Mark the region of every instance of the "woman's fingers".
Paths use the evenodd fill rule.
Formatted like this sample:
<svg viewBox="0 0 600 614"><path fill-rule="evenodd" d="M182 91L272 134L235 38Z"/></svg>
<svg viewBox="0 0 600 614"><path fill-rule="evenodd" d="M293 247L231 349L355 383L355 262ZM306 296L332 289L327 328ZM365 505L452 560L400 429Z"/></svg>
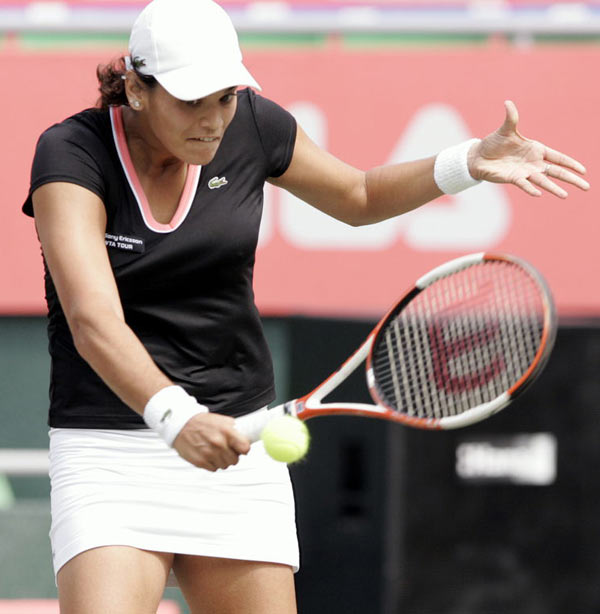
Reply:
<svg viewBox="0 0 600 614"><path fill-rule="evenodd" d="M585 174L586 170L585 166L576 160L567 155L547 147L545 149L545 160L558 166L570 169L580 174ZM590 185L584 182L588 187L582 189L588 189Z"/></svg>
<svg viewBox="0 0 600 614"><path fill-rule="evenodd" d="M212 413L204 413L193 417L184 427L174 442L174 447L183 458L196 466L213 471L237 464L240 455L248 453L250 449L250 442L235 429L235 420L230 417Z"/></svg>
<svg viewBox="0 0 600 614"><path fill-rule="evenodd" d="M535 187L528 179L522 177L515 180L514 184L529 195L535 197L542 196L542 191Z"/></svg>
<svg viewBox="0 0 600 614"><path fill-rule="evenodd" d="M559 186L550 179L549 179L548 175L542 172L534 172L527 178L530 183L560 198L565 198L569 195L563 188Z"/></svg>
<svg viewBox="0 0 600 614"><path fill-rule="evenodd" d="M584 179L578 175L562 167L555 164L546 164L543 173L547 176L573 185L583 190L588 190L590 187L589 183Z"/></svg>

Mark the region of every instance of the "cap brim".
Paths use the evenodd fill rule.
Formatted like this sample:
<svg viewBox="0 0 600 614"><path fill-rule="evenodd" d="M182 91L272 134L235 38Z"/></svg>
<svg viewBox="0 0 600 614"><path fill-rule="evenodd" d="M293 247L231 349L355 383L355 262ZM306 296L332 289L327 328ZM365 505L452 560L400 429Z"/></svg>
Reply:
<svg viewBox="0 0 600 614"><path fill-rule="evenodd" d="M176 98L186 101L196 100L221 90L236 86L249 86L261 90L260 86L241 62L237 62L225 68L221 65L212 71L205 66L201 68L194 66L188 66L160 74L153 75L164 89Z"/></svg>

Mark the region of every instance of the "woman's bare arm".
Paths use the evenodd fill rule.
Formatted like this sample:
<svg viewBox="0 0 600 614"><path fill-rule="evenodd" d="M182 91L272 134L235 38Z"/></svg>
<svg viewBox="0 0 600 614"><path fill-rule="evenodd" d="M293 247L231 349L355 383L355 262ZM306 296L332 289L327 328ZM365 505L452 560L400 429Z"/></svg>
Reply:
<svg viewBox="0 0 600 614"><path fill-rule="evenodd" d="M126 322L104 241L106 218L104 205L97 196L85 188L69 183L56 182L43 185L34 192L33 199L36 227L44 255L78 352L124 403L142 415L149 399L157 392L173 384L158 367L141 342ZM176 438L174 446L186 460L209 469L217 469L237 462L238 454L247 452L249 443L234 430L234 419L216 414L201 413L191 419Z"/></svg>

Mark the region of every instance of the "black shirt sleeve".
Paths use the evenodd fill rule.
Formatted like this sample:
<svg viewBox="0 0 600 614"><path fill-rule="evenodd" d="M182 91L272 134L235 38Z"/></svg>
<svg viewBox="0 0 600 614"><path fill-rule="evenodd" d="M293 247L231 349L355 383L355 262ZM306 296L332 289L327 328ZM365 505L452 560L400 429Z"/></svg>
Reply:
<svg viewBox="0 0 600 614"><path fill-rule="evenodd" d="M54 125L43 133L38 141L32 166L30 187L28 196L22 208L25 214L33 217L32 194L39 187L47 183L58 182L74 183L88 189L104 200L105 194L105 184L98 160L94 153L94 147L91 136L68 121Z"/></svg>
<svg viewBox="0 0 600 614"><path fill-rule="evenodd" d="M268 161L268 176L277 177L283 174L287 169L293 156L297 127L296 120L291 114L276 103L250 91L250 98L258 131L262 146Z"/></svg>

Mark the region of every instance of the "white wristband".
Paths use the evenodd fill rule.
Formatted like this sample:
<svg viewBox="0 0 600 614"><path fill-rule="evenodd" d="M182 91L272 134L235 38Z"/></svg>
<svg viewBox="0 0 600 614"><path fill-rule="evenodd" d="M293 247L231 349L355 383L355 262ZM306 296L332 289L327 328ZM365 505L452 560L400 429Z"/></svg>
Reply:
<svg viewBox="0 0 600 614"><path fill-rule="evenodd" d="M197 414L208 412L208 408L200 403L180 386L173 385L162 389L151 397L145 407L143 417L147 425L161 436L168 445L172 446L178 434L189 420Z"/></svg>
<svg viewBox="0 0 600 614"><path fill-rule="evenodd" d="M481 139L474 138L441 151L436 158L434 166L434 179L440 190L446 194L454 194L476 185L481 182L475 179L470 175L468 167L468 153L471 147L476 143L480 142Z"/></svg>

